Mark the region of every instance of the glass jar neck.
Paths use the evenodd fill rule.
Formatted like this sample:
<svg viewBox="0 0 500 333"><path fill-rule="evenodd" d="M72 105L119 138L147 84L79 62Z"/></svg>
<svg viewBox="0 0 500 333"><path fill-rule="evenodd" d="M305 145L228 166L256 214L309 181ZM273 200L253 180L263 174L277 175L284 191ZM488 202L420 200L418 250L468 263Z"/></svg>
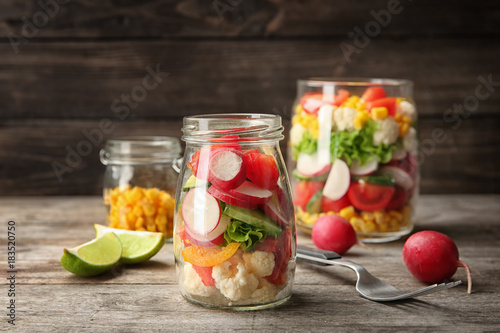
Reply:
<svg viewBox="0 0 500 333"><path fill-rule="evenodd" d="M185 117L183 121L183 134L182 139L188 143L203 144L226 144L234 143L236 138L240 145L251 145L277 142L284 138L281 117L277 115L267 114L213 114L209 115L204 115Z"/></svg>
<svg viewBox="0 0 500 333"><path fill-rule="evenodd" d="M401 79L373 78L344 78L340 77L338 78L318 78L302 79L297 81L297 91L300 96L313 92L315 93L319 92L323 94L323 100L333 100L335 95L339 92L340 89L347 89L352 94L361 96L364 91L370 87L382 87L388 95L393 95L411 99L413 95L413 82L409 80Z"/></svg>
<svg viewBox="0 0 500 333"><path fill-rule="evenodd" d="M107 141L105 147L101 150L100 155L101 162L105 165L112 164L124 165L141 164L149 164L156 163L171 162L175 159L180 157L181 152L181 148L179 140L173 137L157 136L140 136L136 137L130 137L111 139Z"/></svg>

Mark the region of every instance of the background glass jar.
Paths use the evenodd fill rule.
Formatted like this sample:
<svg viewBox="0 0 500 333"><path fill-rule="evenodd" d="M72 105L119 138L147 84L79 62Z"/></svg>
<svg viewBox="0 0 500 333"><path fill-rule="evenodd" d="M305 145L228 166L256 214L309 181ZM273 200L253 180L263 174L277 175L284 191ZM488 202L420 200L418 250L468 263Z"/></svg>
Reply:
<svg viewBox="0 0 500 333"><path fill-rule="evenodd" d="M174 234L174 249L179 285L182 295L191 302L210 307L239 310L250 310L267 308L281 304L290 298L294 278L296 245L295 222L287 174L279 146L283 129L280 116L259 114L220 114L188 117L184 118L183 137L186 147L177 189Z"/></svg>
<svg viewBox="0 0 500 333"><path fill-rule="evenodd" d="M386 79L321 79L299 80L297 98L294 105L288 157L288 167L291 172L293 193L298 226L303 230L310 232L316 219L325 214L337 214L349 220L360 239L366 242L383 242L397 239L412 231L415 205L418 194L417 135L417 114L413 96L413 85L411 81Z"/></svg>
<svg viewBox="0 0 500 333"><path fill-rule="evenodd" d="M174 163L179 160L181 151L180 142L177 138L157 136L146 136L142 137L127 137L108 140L100 153L101 162L106 166L104 181L104 199L107 215L107 222L110 227L132 230L144 230L164 233L167 238L171 238L173 233L174 198L178 175L174 168Z"/></svg>

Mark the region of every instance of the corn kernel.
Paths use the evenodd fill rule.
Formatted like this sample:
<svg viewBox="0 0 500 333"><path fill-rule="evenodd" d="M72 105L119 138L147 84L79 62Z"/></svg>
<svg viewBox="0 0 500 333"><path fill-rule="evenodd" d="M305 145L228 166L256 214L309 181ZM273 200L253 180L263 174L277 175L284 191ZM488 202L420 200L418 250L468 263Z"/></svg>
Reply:
<svg viewBox="0 0 500 333"><path fill-rule="evenodd" d="M402 120L403 115L399 113L396 113L394 116L394 120L397 122L401 122Z"/></svg>
<svg viewBox="0 0 500 333"><path fill-rule="evenodd" d="M359 129L363 128L364 124L370 117L367 111L361 111L359 112L358 112L354 121L354 125L355 129Z"/></svg>
<svg viewBox="0 0 500 333"><path fill-rule="evenodd" d="M167 212L166 208L160 206L160 207L157 208L157 215L166 216L167 216Z"/></svg>
<svg viewBox="0 0 500 333"><path fill-rule="evenodd" d="M389 213L390 216L394 218L398 221L402 221L403 217L402 213L399 212L394 210L391 210Z"/></svg>
<svg viewBox="0 0 500 333"><path fill-rule="evenodd" d="M356 217L352 217L349 221L350 223L353 227L356 232L361 232L363 226L365 222L360 218Z"/></svg>
<svg viewBox="0 0 500 333"><path fill-rule="evenodd" d="M340 210L340 211L338 215L348 220L349 220L356 215L355 211L353 206L349 206Z"/></svg>
<svg viewBox="0 0 500 333"><path fill-rule="evenodd" d="M366 103L364 102L358 102L356 105L356 110L361 111L365 111L366 109Z"/></svg>
<svg viewBox="0 0 500 333"><path fill-rule="evenodd" d="M134 225L137 218L137 216L132 212L130 212L126 214L127 223L129 226L133 226Z"/></svg>
<svg viewBox="0 0 500 333"><path fill-rule="evenodd" d="M363 211L361 214L361 218L366 221L373 221L374 219L374 214L371 212Z"/></svg>
<svg viewBox="0 0 500 333"><path fill-rule="evenodd" d="M382 223L377 225L379 233L380 232L388 232L389 230L389 223L385 222Z"/></svg>
<svg viewBox="0 0 500 333"><path fill-rule="evenodd" d="M167 220L166 216L164 216L158 215L155 219L155 221L156 227L158 231L162 232L166 230Z"/></svg>
<svg viewBox="0 0 500 333"><path fill-rule="evenodd" d="M385 214L379 211L375 211L373 214L374 216L375 222L380 225L381 224L383 224L385 220Z"/></svg>
<svg viewBox="0 0 500 333"><path fill-rule="evenodd" d="M388 114L388 111L386 107L376 107L371 109L371 113L374 119L377 119L381 120L387 118Z"/></svg>
<svg viewBox="0 0 500 333"><path fill-rule="evenodd" d="M144 213L142 208L140 207L142 206L136 205L132 210L133 213L137 216L142 216Z"/></svg>
<svg viewBox="0 0 500 333"><path fill-rule="evenodd" d="M376 231L376 227L374 223L371 221L366 221L361 227L361 232L366 233L372 233Z"/></svg>
<svg viewBox="0 0 500 333"><path fill-rule="evenodd" d="M134 187L131 191L127 191L125 195L128 202L133 204L134 203L135 203L142 199L143 195L141 188L137 187Z"/></svg>
<svg viewBox="0 0 500 333"><path fill-rule="evenodd" d="M155 202L159 195L159 190L156 188L150 188L152 189L145 190L144 193L147 199L152 202Z"/></svg>
<svg viewBox="0 0 500 333"><path fill-rule="evenodd" d="M409 130L410 129L410 125L407 123L400 123L399 130L399 136L405 136Z"/></svg>
<svg viewBox="0 0 500 333"><path fill-rule="evenodd" d="M145 221L146 229L149 231L155 232L156 231L156 227L155 220L153 217L149 216L147 216Z"/></svg>
<svg viewBox="0 0 500 333"><path fill-rule="evenodd" d="M135 223L135 230L137 230L143 227L144 225L144 218L140 217L138 217Z"/></svg>
<svg viewBox="0 0 500 333"><path fill-rule="evenodd" d="M155 206L152 205L148 202L143 202L142 204L142 208L144 212L144 213L147 217L155 215L156 211L156 210Z"/></svg>

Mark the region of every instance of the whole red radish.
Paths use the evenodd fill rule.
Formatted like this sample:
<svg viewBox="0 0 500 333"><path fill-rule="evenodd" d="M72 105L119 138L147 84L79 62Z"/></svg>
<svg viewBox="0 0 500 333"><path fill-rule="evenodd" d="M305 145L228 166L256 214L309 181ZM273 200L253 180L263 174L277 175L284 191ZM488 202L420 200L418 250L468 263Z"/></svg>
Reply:
<svg viewBox="0 0 500 333"><path fill-rule="evenodd" d="M343 254L358 242L355 232L349 221L342 217L335 215L325 215L318 219L313 226L312 233L312 239L315 245L320 249L331 251L333 251L339 254Z"/></svg>
<svg viewBox="0 0 500 333"><path fill-rule="evenodd" d="M422 281L428 283L439 283L452 277L456 272L458 267L464 267L466 271L468 280L468 293L470 293L472 284L471 275L468 265L459 260L459 253L456 245L451 238L439 232L426 230L418 232L409 237L404 245L402 255L404 263L413 276Z"/></svg>

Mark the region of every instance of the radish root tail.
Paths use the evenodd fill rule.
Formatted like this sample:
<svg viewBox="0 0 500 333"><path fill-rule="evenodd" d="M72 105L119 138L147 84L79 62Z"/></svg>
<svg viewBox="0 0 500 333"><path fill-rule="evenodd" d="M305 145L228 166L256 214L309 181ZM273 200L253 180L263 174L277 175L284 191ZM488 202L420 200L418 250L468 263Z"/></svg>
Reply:
<svg viewBox="0 0 500 333"><path fill-rule="evenodd" d="M461 267L463 267L466 271L466 272L468 283L467 293L470 294L471 294L472 288L472 278L470 269L468 265L464 262L459 260L458 262L458 266Z"/></svg>

